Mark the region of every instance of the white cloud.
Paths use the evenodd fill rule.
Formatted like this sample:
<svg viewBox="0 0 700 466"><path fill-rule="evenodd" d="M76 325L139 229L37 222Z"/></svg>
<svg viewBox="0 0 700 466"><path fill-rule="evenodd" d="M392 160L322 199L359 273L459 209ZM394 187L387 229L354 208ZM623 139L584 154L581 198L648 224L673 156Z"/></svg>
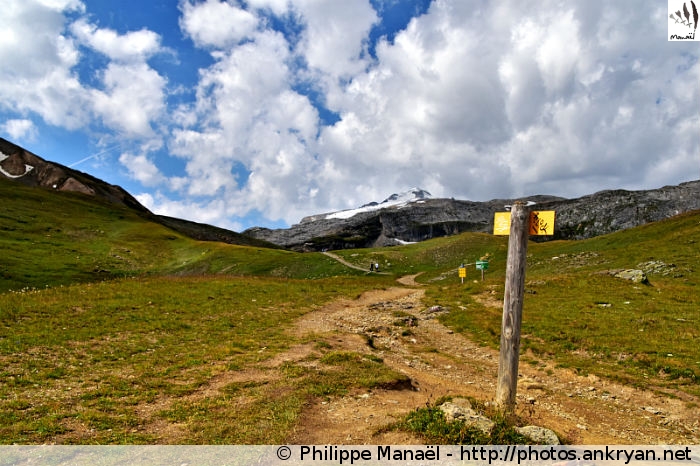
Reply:
<svg viewBox="0 0 700 466"><path fill-rule="evenodd" d="M127 152L120 154L119 161L128 170L131 177L146 186L151 187L159 185L165 181L165 177L161 173L156 165L143 154L135 155Z"/></svg>
<svg viewBox="0 0 700 466"><path fill-rule="evenodd" d="M154 32L146 29L119 34L113 30L105 28L99 28L82 17L71 24L70 30L81 44L106 56L110 61L104 69L95 72L103 88L92 88L85 91L90 97L90 108L99 119L109 128L119 132L121 136L135 139L155 137L153 125L163 116L166 105L166 90L167 80L148 64L147 60L153 56L168 51L161 46L160 36Z"/></svg>
<svg viewBox="0 0 700 466"><path fill-rule="evenodd" d="M71 25L71 32L83 43L113 60L122 61L135 61L142 62L155 54L163 51L160 44L160 36L152 31L144 29L120 35L111 29L101 29L83 19L79 19Z"/></svg>
<svg viewBox="0 0 700 466"><path fill-rule="evenodd" d="M505 117L502 91L493 77L497 66L497 54L489 50L467 24L462 29L451 27L451 11L433 8L430 14L414 20L405 31L397 35L393 44L382 42L377 47L377 64L369 72L356 76L346 89L332 96L329 102L341 115L342 120L322 132L320 153L332 160L325 166L334 167L331 172L344 178L334 180L336 184L344 185L348 203L367 202L366 193L370 193L377 199L412 185L419 185L437 194L448 191L445 182L460 183L454 173L461 173L461 186L469 184L468 175L471 167L492 165L493 161L479 153L508 138L509 128Z"/></svg>
<svg viewBox="0 0 700 466"><path fill-rule="evenodd" d="M9 0L3 3L3 12L0 16L0 80L0 109L24 113L33 112L39 115L50 124L73 129L81 127L88 121L89 115L86 109L86 94L72 68L78 63L79 54L72 40L64 34L65 13L82 12L84 8L82 2L72 1L38 2L30 0Z"/></svg>
<svg viewBox="0 0 700 466"><path fill-rule="evenodd" d="M196 121L185 111L177 115L183 126L173 132L172 151L186 160L190 195L221 196L226 200L221 215L243 216L256 209L269 218L295 223L301 216L327 210L353 207L416 184L436 194L481 199L542 192L573 196L609 187L645 183L654 176L672 179L681 172L665 161L671 159L686 167L699 144L690 122L697 121L697 109L679 103L698 100L698 61L649 36L648 32L659 28L656 8L598 2L571 5L554 2L501 2L497 4L435 0L426 15L416 18L390 42L383 40L376 46L376 61L366 53L369 30L378 19L367 1L332 3L310 0L272 2L260 0L246 3L253 13L261 7L280 15L293 15L304 28L294 50L281 34L262 29L264 23L256 23L257 30L241 28L248 41L238 44L243 35L201 38L193 28L188 31L199 46L220 47L214 66L201 71L195 106ZM326 106L340 116L333 126L323 126L309 100L293 90L298 81L312 83ZM239 8L239 4L216 4L216 8ZM298 68L299 57L308 68Z"/></svg>
<svg viewBox="0 0 700 466"><path fill-rule="evenodd" d="M318 70L335 78L352 76L363 71L368 63L366 58L361 58L362 54L366 50L368 35L372 26L378 19L375 12L367 0L345 0L341 2L331 2L323 0L300 0L293 3L294 7L300 14L306 26L300 46L300 51L312 69Z"/></svg>
<svg viewBox="0 0 700 466"><path fill-rule="evenodd" d="M38 131L33 121L26 119L9 119L2 126L2 130L7 134L15 141L26 140L32 141L36 138Z"/></svg>
<svg viewBox="0 0 700 466"><path fill-rule="evenodd" d="M207 0L201 3L193 4L188 0L181 3L182 17L180 21L180 27L194 42L198 47L211 47L219 49L234 45L253 34L258 27L258 20L255 15L245 10L235 1Z"/></svg>
<svg viewBox="0 0 700 466"><path fill-rule="evenodd" d="M253 8L263 10L261 9L266 9L279 16L284 16L288 11L290 7L290 0L248 0L247 3Z"/></svg>
<svg viewBox="0 0 700 466"><path fill-rule="evenodd" d="M0 17L0 108L19 123L2 128L31 135L30 119L37 114L49 124L130 139L146 144L120 157L133 179L169 192L150 194L150 203L172 214L223 225L255 212L268 219L296 223L303 215L356 206L417 185L435 194L474 199L538 193L576 196L611 187L653 187L697 177L699 142L700 60L692 44L665 41L667 9L653 1L577 2L505 0L498 2L434 0L426 14L413 19L404 30L376 44L376 58L368 55L369 33L379 19L368 0L333 2L318 0L181 1L179 27L195 46L205 51L212 64L198 70L196 86L188 92L168 93L178 76L159 73L148 61L165 51L159 35L147 29L121 33L98 26L80 2L9 0ZM182 173L164 169L161 143L177 160ZM324 125L316 107L320 104L338 117L332 125ZM96 51L108 59L106 66L89 59ZM87 72L83 63L99 64ZM283 24L284 33L271 28Z"/></svg>
<svg viewBox="0 0 700 466"><path fill-rule="evenodd" d="M307 98L291 90L293 78L287 62L290 58L289 45L281 34L269 31L253 34L252 40L218 56L218 61L208 69L201 71L195 108L199 118L199 129L185 127L175 130L171 148L172 152L187 161L186 170L189 177L188 194L195 196L221 196L226 199L226 208L229 215L243 216L256 209L273 218L284 218L289 221L298 220L301 206L282 201L286 199L299 199L301 186L311 183L315 173L313 147L318 129L318 114Z"/></svg>
<svg viewBox="0 0 700 466"><path fill-rule="evenodd" d="M40 5L48 9L58 11L75 10L84 11L85 8L83 2L79 0L36 0L35 3Z"/></svg>
<svg viewBox="0 0 700 466"><path fill-rule="evenodd" d="M668 136L680 131L678 125L663 121L662 107L666 109L666 118L697 119L697 108L671 105L673 101L698 99L697 54L685 55L689 70L679 74L683 53L651 38L649 31L665 28L665 23L656 26L655 7L635 7L629 3L611 5L599 3L575 4L506 2L465 6L462 2L436 1L426 15L416 19L391 42L377 46L377 63L368 72L355 75L350 86L329 95L328 103L341 115L341 122L322 130L320 154L327 159L324 166L335 187L347 187L353 179L363 192L374 192L379 179L384 185L383 194L416 184L438 192L476 199L542 192L573 196L609 187L645 184L651 173L663 175L655 161L673 157L689 169L686 157L675 157L673 150L686 140L683 155L699 149L697 133L686 138ZM655 102L659 94L674 90L685 97L671 97L659 107ZM347 202L357 204L358 196L346 196ZM624 28L618 37L613 28ZM570 183L572 179L586 180L581 183ZM503 34L504 24L511 34Z"/></svg>
<svg viewBox="0 0 700 466"><path fill-rule="evenodd" d="M85 13L83 3L73 1L9 1L3 8L0 24L3 33L0 40L0 60L3 64L0 75L0 107L26 115L36 114L52 125L74 130L92 126L95 118L104 123L107 129L119 131L122 137L136 138L153 137L153 123L162 116L165 106L165 87L168 82L144 61L163 50L158 35L145 29L120 35L110 29L100 29L80 17L69 25L65 16L70 13ZM89 47L86 53L100 52L112 60L106 68L92 70L100 78L103 88L93 88L81 81L77 71L82 57L76 43Z"/></svg>
<svg viewBox="0 0 700 466"><path fill-rule="evenodd" d="M154 135L151 123L159 118L165 110L165 92L166 80L145 63L134 63L124 64L110 63L101 75L105 90L92 89L90 93L92 106L95 112L107 126L121 132L126 136L135 138L150 137Z"/></svg>
<svg viewBox="0 0 700 466"><path fill-rule="evenodd" d="M239 231L243 229L242 224L228 220L225 201L221 199L214 199L207 202L184 201L171 199L157 190L154 194L144 193L135 195L135 198L144 206L156 214L185 219L201 223L212 224L235 231Z"/></svg>

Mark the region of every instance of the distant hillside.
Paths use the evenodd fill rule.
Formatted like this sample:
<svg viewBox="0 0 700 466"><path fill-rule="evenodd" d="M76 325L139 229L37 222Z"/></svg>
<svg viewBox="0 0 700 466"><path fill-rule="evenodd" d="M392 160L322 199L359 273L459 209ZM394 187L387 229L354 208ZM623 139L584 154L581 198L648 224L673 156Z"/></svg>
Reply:
<svg viewBox="0 0 700 466"><path fill-rule="evenodd" d="M693 181L674 186L667 186L659 189L638 191L613 190L601 192L575 199L566 199L552 196L540 195L517 199L500 199L483 202L448 199L431 199L423 197L412 202L403 195L394 195L390 198L400 198L406 201L393 204L373 203L369 209L364 206L355 210L310 216L288 229L275 229L255 228L244 231L243 234L296 250L339 249L396 245L466 232L493 232L494 212L507 210L506 206L518 200L534 203L536 209L556 211L554 236L543 239L584 239L657 221L700 208L700 181Z"/></svg>
<svg viewBox="0 0 700 466"><path fill-rule="evenodd" d="M120 186L112 185L90 175L44 159L0 137L0 176L26 186L37 187L60 192L73 192L92 197L113 204L129 208L141 216L197 240L222 242L233 244L273 248L279 247L268 242L209 225L154 214L141 204L130 194Z"/></svg>
<svg viewBox="0 0 700 466"><path fill-rule="evenodd" d="M284 278L316 278L345 275L363 275L360 271L353 270L321 254L303 254L278 248L256 247L192 239L203 232L213 235L219 234L218 228L203 228L197 223L161 217L165 224L155 222L133 209L79 193L50 190L26 186L0 176L0 252L0 292L41 289L83 283L91 283L136 276L208 276L214 274ZM180 233L166 224L176 226L182 230L192 229L191 234ZM223 230L220 235L232 233Z"/></svg>

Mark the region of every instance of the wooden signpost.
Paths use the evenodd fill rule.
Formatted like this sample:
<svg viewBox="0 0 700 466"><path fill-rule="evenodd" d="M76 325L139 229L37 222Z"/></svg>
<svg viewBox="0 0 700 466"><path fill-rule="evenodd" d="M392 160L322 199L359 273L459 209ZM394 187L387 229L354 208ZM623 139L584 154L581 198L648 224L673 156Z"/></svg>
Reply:
<svg viewBox="0 0 700 466"><path fill-rule="evenodd" d="M528 235L552 235L554 230L554 211L530 211L527 205L521 202L517 202L512 205L510 214L503 212L496 213L494 221L494 234L509 234L509 238L504 297L499 359L498 380L495 403L500 409L507 413L512 413L515 407L517 386L522 315ZM507 225L507 233L503 233Z"/></svg>

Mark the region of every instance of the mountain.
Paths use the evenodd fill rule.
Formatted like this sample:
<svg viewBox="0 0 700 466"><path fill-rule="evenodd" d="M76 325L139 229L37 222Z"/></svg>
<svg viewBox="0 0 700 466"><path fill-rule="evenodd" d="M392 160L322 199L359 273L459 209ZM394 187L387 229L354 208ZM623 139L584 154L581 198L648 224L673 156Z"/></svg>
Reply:
<svg viewBox="0 0 700 466"><path fill-rule="evenodd" d="M119 186L111 185L88 174L46 160L0 137L0 174L19 183L33 187L40 187L60 191L76 192L102 199L108 202L125 206L145 214L151 213L126 191Z"/></svg>
<svg viewBox="0 0 700 466"><path fill-rule="evenodd" d="M362 213L375 211L390 207L405 207L410 203L414 202L419 203L432 197L430 193L419 188L412 188L405 192L400 194L393 194L380 203L376 202L371 202L355 209L338 211L329 213L314 215L305 217L300 221L302 223L326 219L346 219Z"/></svg>
<svg viewBox="0 0 700 466"><path fill-rule="evenodd" d="M273 248L279 247L271 243L224 229L191 221L153 214L134 197L121 187L107 183L90 175L54 162L50 162L0 137L0 175L23 185L62 192L76 192L107 203L124 206L134 211L144 218L160 224L194 239L205 241L216 241L234 244Z"/></svg>
<svg viewBox="0 0 700 466"><path fill-rule="evenodd" d="M288 229L251 228L242 233L289 249L310 251L314 250L388 246L420 241L469 231L489 233L493 231L494 212L507 210L507 206L518 200L533 204L532 209L554 210L556 214L554 236L538 240L561 239L584 239L664 219L688 211L700 209L700 180L643 191L609 190L574 199L543 195L514 199L497 199L483 202L449 199L434 199L425 191L414 188L405 193L395 194L380 203L371 203L355 209L310 216Z"/></svg>
<svg viewBox="0 0 700 466"><path fill-rule="evenodd" d="M700 209L700 180L657 189L636 191L608 190L574 199L545 195L539 195L516 199L498 199L482 202L463 200L433 198L429 192L418 188L391 195L381 202L372 202L354 209L308 216L288 229L251 228L241 234L209 225L153 214L121 187L109 184L90 175L46 160L0 137L0 175L15 182L48 190L76 192L106 202L128 207L143 217L195 239L261 247L285 248L300 251L311 251L396 245L466 232L492 233L494 213L519 200L533 204L535 209L556 211L554 235L550 237L538 237L539 242L554 239L584 239L657 221L688 211Z"/></svg>

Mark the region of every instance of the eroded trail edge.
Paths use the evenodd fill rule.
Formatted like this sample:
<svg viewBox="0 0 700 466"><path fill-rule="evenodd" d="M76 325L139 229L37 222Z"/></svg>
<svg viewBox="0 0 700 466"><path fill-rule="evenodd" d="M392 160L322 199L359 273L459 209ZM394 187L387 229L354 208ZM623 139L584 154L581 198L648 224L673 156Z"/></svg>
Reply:
<svg viewBox="0 0 700 466"><path fill-rule="evenodd" d="M339 349L377 356L388 366L410 377L412 388L362 390L316 402L306 407L290 441L301 444L404 444L421 443L420 439L404 433L392 432L376 434L379 430L417 408L425 406L444 396L471 396L485 402L492 401L495 394L498 354L493 349L477 345L464 336L455 333L439 322L436 315L447 310L428 307L422 302L424 291L414 287L398 287L367 292L356 300L339 300L303 316L290 331L296 336L314 335ZM576 444L697 444L700 440L700 411L697 400L679 400L603 380L595 376L583 377L545 362L536 366L520 364L516 412L529 423L552 429ZM293 348L275 359L293 360L308 352ZM410 327L396 326L397 316L402 316ZM414 284L413 278L405 277L400 284Z"/></svg>

